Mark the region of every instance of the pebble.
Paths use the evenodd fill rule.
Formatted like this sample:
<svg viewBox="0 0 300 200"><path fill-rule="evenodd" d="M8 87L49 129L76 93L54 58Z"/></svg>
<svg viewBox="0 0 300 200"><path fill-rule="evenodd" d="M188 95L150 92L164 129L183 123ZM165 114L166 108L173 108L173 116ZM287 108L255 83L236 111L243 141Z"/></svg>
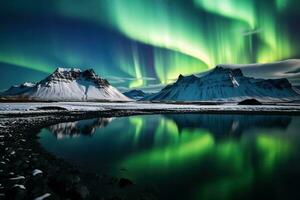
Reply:
<svg viewBox="0 0 300 200"><path fill-rule="evenodd" d="M18 180L25 179L25 177L23 176L17 176L19 177L10 178L10 180Z"/></svg>
<svg viewBox="0 0 300 200"><path fill-rule="evenodd" d="M39 174L40 174L44 173L40 170L38 169L34 169L36 170L33 170L32 175L35 176Z"/></svg>
<svg viewBox="0 0 300 200"><path fill-rule="evenodd" d="M49 193L45 193L45 194L34 199L35 200L42 200L52 195Z"/></svg>
<svg viewBox="0 0 300 200"><path fill-rule="evenodd" d="M12 187L17 187L21 189L26 189L24 185L16 184Z"/></svg>

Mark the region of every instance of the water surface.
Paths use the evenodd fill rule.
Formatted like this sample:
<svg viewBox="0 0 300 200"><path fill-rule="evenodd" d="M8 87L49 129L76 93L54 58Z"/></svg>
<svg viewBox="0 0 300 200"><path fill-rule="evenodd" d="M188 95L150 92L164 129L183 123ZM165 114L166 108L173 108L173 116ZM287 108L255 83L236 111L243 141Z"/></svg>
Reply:
<svg viewBox="0 0 300 200"><path fill-rule="evenodd" d="M153 115L112 118L102 118L57 124L43 129L40 134L40 142L46 150L86 170L102 173L108 173L118 177L125 177L130 179L138 185L152 185L158 190L159 196L163 199L169 198L178 199L242 199L256 198L297 199L300 174L300 155L299 151L300 139L299 135L300 125L300 117L268 115L232 115L210 114L169 114L167 115Z"/></svg>

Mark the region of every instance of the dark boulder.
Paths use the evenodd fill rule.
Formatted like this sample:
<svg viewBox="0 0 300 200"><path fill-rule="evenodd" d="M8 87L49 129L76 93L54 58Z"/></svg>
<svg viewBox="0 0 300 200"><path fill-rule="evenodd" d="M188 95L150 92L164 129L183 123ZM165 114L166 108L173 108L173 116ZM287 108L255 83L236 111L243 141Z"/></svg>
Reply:
<svg viewBox="0 0 300 200"><path fill-rule="evenodd" d="M67 109L63 107L55 106L45 106L41 107L37 107L37 110L57 110L66 111Z"/></svg>
<svg viewBox="0 0 300 200"><path fill-rule="evenodd" d="M128 186L133 185L133 182L131 180L124 178L122 178L120 179L118 184L120 188L124 188Z"/></svg>
<svg viewBox="0 0 300 200"><path fill-rule="evenodd" d="M238 103L238 105L262 105L262 103L255 99L247 99L245 100L244 100Z"/></svg>

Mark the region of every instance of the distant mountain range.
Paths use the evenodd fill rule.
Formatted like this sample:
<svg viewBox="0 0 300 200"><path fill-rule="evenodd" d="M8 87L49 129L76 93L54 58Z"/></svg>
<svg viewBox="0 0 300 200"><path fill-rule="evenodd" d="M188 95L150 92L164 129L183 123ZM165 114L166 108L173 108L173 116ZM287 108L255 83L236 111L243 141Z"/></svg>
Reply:
<svg viewBox="0 0 300 200"><path fill-rule="evenodd" d="M93 69L82 71L80 69L68 68L57 68L54 72L46 78L35 84L33 83L26 83L19 85L13 86L1 94L1 98L17 100L19 99L23 100L52 101L129 101L130 99L125 96L115 88L111 86L107 80L101 78L95 73Z"/></svg>
<svg viewBox="0 0 300 200"><path fill-rule="evenodd" d="M144 92L141 90L133 89L135 90L131 90L123 93L124 95L131 99L138 100L142 99L149 95L149 94Z"/></svg>
<svg viewBox="0 0 300 200"><path fill-rule="evenodd" d="M260 74L273 74L274 76L294 78L297 80L300 62L299 60L290 60L275 63L263 64L235 65L220 65L209 71L201 74L186 76L179 75L178 79L175 83L168 85L160 91L156 93L148 94L140 90L131 90L123 94L115 88L109 84L107 80L100 77L91 69L83 71L73 68L58 68L49 76L37 83L25 83L11 87L0 95L1 100L30 101L129 101L133 100L156 101L239 101L254 98L260 101L285 101L300 100L300 87L293 87L289 81L285 78L270 79L256 78L250 78L251 74L258 72L260 73L254 77L264 77ZM286 71L280 71L283 67ZM245 77L244 73L249 75Z"/></svg>
<svg viewBox="0 0 300 200"><path fill-rule="evenodd" d="M299 93L292 86L288 80L284 78L280 79L257 79L244 76L241 69L226 68L222 66L218 66L201 77L194 76L196 75L184 76L180 75L175 83L167 86L157 93L144 98L141 100L160 101L239 101L250 98L255 98L264 101L280 101L300 99ZM230 67L228 64L226 67Z"/></svg>

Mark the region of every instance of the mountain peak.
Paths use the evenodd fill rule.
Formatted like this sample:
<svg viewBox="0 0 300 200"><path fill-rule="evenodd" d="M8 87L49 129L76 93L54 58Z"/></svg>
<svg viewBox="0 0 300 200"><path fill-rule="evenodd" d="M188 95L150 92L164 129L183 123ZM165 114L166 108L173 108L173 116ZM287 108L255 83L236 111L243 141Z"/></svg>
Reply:
<svg viewBox="0 0 300 200"><path fill-rule="evenodd" d="M197 76L193 75L194 74L187 76L183 76L181 73L178 77L177 83L178 82L182 82L180 81L187 82L192 82L199 79Z"/></svg>
<svg viewBox="0 0 300 200"><path fill-rule="evenodd" d="M181 73L178 77L178 80L184 78L184 77Z"/></svg>
<svg viewBox="0 0 300 200"><path fill-rule="evenodd" d="M56 72L73 72L71 71L76 72L81 72L81 70L77 68L71 68L60 67L56 68L57 69L53 72L55 73Z"/></svg>
<svg viewBox="0 0 300 200"><path fill-rule="evenodd" d="M91 67L90 69L88 69L82 72L82 75L87 78L96 78L97 76L95 72Z"/></svg>
<svg viewBox="0 0 300 200"><path fill-rule="evenodd" d="M100 88L102 87L106 87L110 85L108 81L98 76L92 68L83 71L77 68L63 68L59 67L50 75L45 79L40 82L41 83L48 85L54 82L71 82L76 80L77 81L82 81L84 80L92 83L96 85L96 87Z"/></svg>
<svg viewBox="0 0 300 200"><path fill-rule="evenodd" d="M234 76L243 76L243 74L240 68L233 69L231 68L226 67L221 65L217 65L210 73L215 74L228 74L228 73Z"/></svg>

